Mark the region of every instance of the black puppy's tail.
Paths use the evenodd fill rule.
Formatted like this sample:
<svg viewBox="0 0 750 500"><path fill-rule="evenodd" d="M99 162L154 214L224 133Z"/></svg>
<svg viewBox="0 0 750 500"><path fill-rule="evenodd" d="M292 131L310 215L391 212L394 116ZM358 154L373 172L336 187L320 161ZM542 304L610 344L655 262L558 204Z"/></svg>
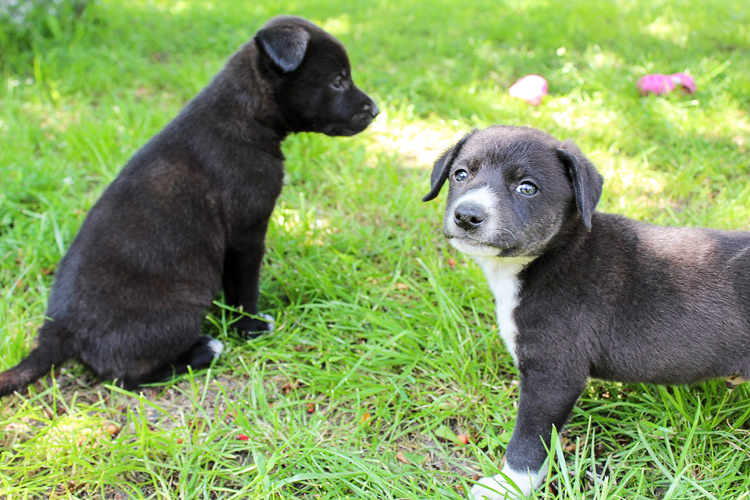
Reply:
<svg viewBox="0 0 750 500"><path fill-rule="evenodd" d="M58 365L69 359L70 355L61 344L58 332L54 331L57 326L47 322L40 331L39 345L31 351L29 355L14 367L0 374L0 397L11 394L24 388L51 370L53 366Z"/></svg>

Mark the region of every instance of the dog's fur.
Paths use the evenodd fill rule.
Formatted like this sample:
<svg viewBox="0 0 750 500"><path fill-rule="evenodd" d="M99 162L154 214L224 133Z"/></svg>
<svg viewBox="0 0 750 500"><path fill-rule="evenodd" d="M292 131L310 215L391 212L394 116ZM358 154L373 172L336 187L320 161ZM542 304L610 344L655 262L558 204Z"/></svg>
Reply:
<svg viewBox="0 0 750 500"><path fill-rule="evenodd" d="M199 334L202 313L223 286L226 302L255 317L243 316L235 325L245 336L272 329L273 323L257 318L259 275L268 221L282 187L283 172L282 140L290 133L310 131L334 135L352 135L364 130L378 113L377 105L353 84L348 56L340 42L313 24L296 16L273 18L229 60L221 72L165 128L136 153L95 204L58 267L45 321L38 334L38 346L17 366L0 375L0 396L19 390L69 358L76 358L104 378L116 378L124 387L133 387L208 364L221 353L222 343Z"/></svg>
<svg viewBox="0 0 750 500"><path fill-rule="evenodd" d="M670 384L691 383L711 378L736 376L735 383L750 376L750 232L659 227L595 211L602 189L602 177L576 146L530 128L495 126L468 134L436 161L426 202L436 196L447 179L450 184L443 232L455 248L475 258L483 269L495 296L500 330L520 372L520 401L517 420L501 474L483 479L471 490L475 498L497 499L520 492L526 495L544 478L552 428L562 429L589 376L613 381Z"/></svg>

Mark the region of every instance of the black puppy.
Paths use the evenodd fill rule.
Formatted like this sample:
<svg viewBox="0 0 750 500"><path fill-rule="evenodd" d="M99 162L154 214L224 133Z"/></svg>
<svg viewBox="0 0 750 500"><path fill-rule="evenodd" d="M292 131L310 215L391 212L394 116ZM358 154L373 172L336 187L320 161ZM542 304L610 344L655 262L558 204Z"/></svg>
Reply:
<svg viewBox="0 0 750 500"><path fill-rule="evenodd" d="M520 399L517 420L501 474L481 480L471 491L475 498L497 499L520 492L526 495L544 478L552 427L562 429L589 376L613 381L682 384L718 377L732 377L736 383L750 376L750 233L688 228L659 227L594 211L602 192L602 178L576 146L530 128L496 126L470 133L437 160L431 177L431 191L423 200L433 200L447 179L450 185L443 231L453 246L476 259L484 271L495 296L500 332L520 372Z"/></svg>
<svg viewBox="0 0 750 500"><path fill-rule="evenodd" d="M283 170L282 140L290 133L310 131L334 135L352 135L364 130L378 113L377 105L353 84L348 56L339 41L305 19L283 16L270 21L229 60L221 72L166 127L135 154L92 209L58 268L45 321L38 334L38 346L17 366L0 375L0 397L20 389L69 358L76 358L104 378L116 378L126 388L166 378L173 373L206 366L220 354L223 346L217 340L198 334L202 313L223 286L227 303L257 316L259 276L268 221L282 187ZM272 329L273 323L244 315L235 325L245 335Z"/></svg>

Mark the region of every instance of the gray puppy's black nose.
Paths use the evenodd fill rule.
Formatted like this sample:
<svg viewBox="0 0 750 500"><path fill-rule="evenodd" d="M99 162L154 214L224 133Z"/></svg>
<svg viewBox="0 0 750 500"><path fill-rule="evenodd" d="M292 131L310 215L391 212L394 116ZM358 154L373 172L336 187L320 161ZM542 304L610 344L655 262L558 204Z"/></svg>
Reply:
<svg viewBox="0 0 750 500"><path fill-rule="evenodd" d="M470 203L463 203L456 207L454 214L454 219L457 226L465 230L473 230L480 226L486 218L486 213L484 208L480 204Z"/></svg>

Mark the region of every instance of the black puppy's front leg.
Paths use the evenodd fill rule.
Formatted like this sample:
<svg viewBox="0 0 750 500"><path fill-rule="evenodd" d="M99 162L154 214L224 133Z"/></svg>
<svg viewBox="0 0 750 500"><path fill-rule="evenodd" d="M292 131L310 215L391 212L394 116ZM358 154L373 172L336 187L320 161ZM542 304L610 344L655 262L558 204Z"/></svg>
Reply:
<svg viewBox="0 0 750 500"><path fill-rule="evenodd" d="M496 500L519 497L519 489L523 496L527 496L539 485L546 475L547 467L546 461L553 425L560 431L568 418L577 399L585 387L586 376L573 377L569 374L556 374L548 372L530 371L521 375L521 392L516 424L505 455L505 463L500 474L482 479L471 490L472 497L476 499Z"/></svg>
<svg viewBox="0 0 750 500"><path fill-rule="evenodd" d="M242 243L228 248L225 255L223 274L223 287L227 304L242 309L245 313L255 316L259 316L264 319L254 318L243 316L233 325L241 335L250 338L275 329L273 319L270 315L258 315L258 306L260 271L265 248L264 243L266 225L263 228L248 235Z"/></svg>

